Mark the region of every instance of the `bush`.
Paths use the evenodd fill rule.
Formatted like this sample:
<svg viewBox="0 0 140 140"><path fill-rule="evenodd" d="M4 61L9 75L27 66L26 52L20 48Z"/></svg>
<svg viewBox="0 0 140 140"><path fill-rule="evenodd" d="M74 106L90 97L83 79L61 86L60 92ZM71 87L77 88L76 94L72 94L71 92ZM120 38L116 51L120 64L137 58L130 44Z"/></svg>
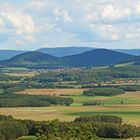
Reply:
<svg viewBox="0 0 140 140"><path fill-rule="evenodd" d="M90 96L113 96L123 94L126 92L122 89L118 88L92 88L94 89L87 90L83 92L83 95Z"/></svg>
<svg viewBox="0 0 140 140"><path fill-rule="evenodd" d="M100 137L107 138L130 138L135 137L135 127L132 127L134 126L124 124L124 125L112 123L101 123L97 124L93 124L94 127L97 127L97 131L96 135Z"/></svg>
<svg viewBox="0 0 140 140"><path fill-rule="evenodd" d="M86 116L84 117L80 117L75 119L75 121L67 122L59 122L58 120L37 122L35 121L27 120L21 121L23 120L19 120L11 119L13 120L0 121L0 140L14 140L18 137L25 135L35 135L37 136L37 140L88 140L98 140L101 138L132 138L140 135L140 129L139 127L135 127L131 125L122 124L122 118L114 116Z"/></svg>
<svg viewBox="0 0 140 140"><path fill-rule="evenodd" d="M140 91L140 85L126 85L122 86L119 86L119 88L124 89L122 90L133 92Z"/></svg>
<svg viewBox="0 0 140 140"><path fill-rule="evenodd" d="M28 135L28 130L25 124L21 122L14 120L10 121L0 121L0 138L1 138L0 140L14 140L18 137L26 135Z"/></svg>
<svg viewBox="0 0 140 140"><path fill-rule="evenodd" d="M112 123L116 123L121 124L122 122L122 118L121 117L113 116L82 116L77 118L73 121L76 122L99 122L102 123L100 122Z"/></svg>
<svg viewBox="0 0 140 140"><path fill-rule="evenodd" d="M84 101L83 106L99 106L104 104L102 103L97 101L94 101L90 102L85 102Z"/></svg>
<svg viewBox="0 0 140 140"><path fill-rule="evenodd" d="M92 125L88 123L82 124L72 123L74 122L68 123L60 123L59 121L55 120L56 121L52 121L46 122L46 123L43 127L39 127L37 135L37 140L44 140L42 139L47 140L45 139L52 140L99 140L99 138L95 135L95 131L92 126Z"/></svg>
<svg viewBox="0 0 140 140"><path fill-rule="evenodd" d="M13 120L15 119L10 115L8 116L2 115L0 115L0 121Z"/></svg>

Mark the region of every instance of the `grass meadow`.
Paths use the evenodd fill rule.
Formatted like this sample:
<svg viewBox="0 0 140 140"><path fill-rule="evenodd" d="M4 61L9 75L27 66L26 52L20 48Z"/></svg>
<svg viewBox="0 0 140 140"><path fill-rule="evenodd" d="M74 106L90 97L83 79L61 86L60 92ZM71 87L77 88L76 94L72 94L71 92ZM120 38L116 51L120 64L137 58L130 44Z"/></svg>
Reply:
<svg viewBox="0 0 140 140"><path fill-rule="evenodd" d="M44 90L46 89L42 89L34 90L36 89L32 89L22 92L22 94L24 94L43 95L47 94L56 95L66 94L69 97L73 98L74 102L71 106L65 107L67 106L61 106L41 107L30 107L10 108L1 108L0 110L0 114L11 115L16 118L19 119L23 119L44 120L49 120L58 119L61 121L70 121L75 119L76 117L84 115L114 115L122 117L124 119L124 123L128 123L138 125L140 125L140 92L128 92L125 94L120 95L111 97L97 96L90 97L82 95L83 89L50 89ZM89 101L99 101L104 103L104 105L100 106L82 106L83 101L84 102L88 102ZM122 100L125 103L121 104Z"/></svg>
<svg viewBox="0 0 140 140"><path fill-rule="evenodd" d="M22 94L37 95L54 95L58 96L63 95L79 95L85 90L83 89L74 89L70 88L72 89L27 89L24 91L18 92L18 94Z"/></svg>

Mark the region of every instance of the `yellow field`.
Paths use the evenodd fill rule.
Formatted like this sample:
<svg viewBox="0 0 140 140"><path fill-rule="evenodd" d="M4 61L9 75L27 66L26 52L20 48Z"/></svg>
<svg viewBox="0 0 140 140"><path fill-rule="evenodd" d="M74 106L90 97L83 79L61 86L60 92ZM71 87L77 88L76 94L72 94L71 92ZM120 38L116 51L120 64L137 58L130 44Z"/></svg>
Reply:
<svg viewBox="0 0 140 140"><path fill-rule="evenodd" d="M29 119L41 121L44 120L49 120L58 119L61 121L70 121L75 119L75 117L82 115L103 115L101 114L110 115L115 115L120 116L124 119L124 123L128 123L138 125L140 126L140 105L130 106L123 105L120 105L116 106L87 106L78 106L80 107L73 106L67 107L61 106L43 107L31 107L13 108L4 108L0 109L0 114L8 115L12 115L14 117L18 119Z"/></svg>
<svg viewBox="0 0 140 140"><path fill-rule="evenodd" d="M20 92L20 94L24 94L41 95L49 95L47 94L54 95L68 94L72 95L67 97L73 98L74 102L71 106L67 107L65 106L61 106L41 107L29 107L9 108L1 108L0 110L0 114L8 115L12 115L14 117L18 119L29 119L41 121L44 120L49 120L58 119L61 121L71 121L75 119L76 117L84 115L113 115L122 117L124 119L124 123L128 123L133 124L140 126L140 92L128 92L125 94L120 95L111 97L95 96L92 97L88 96L82 96L81 93L85 90L83 89L30 89ZM95 100L104 102L104 106L82 106L82 102L97 101ZM121 104L121 101L125 102L123 103L125 104Z"/></svg>
<svg viewBox="0 0 140 140"><path fill-rule="evenodd" d="M13 76L17 76L18 77L19 76L32 77L36 75L37 74L31 73L5 73L6 75Z"/></svg>
<svg viewBox="0 0 140 140"><path fill-rule="evenodd" d="M26 89L25 91L19 92L18 93L18 94L22 94L37 95L66 95L79 94L83 92L85 90L83 89Z"/></svg>
<svg viewBox="0 0 140 140"><path fill-rule="evenodd" d="M136 91L138 92L126 92L126 94L119 95L119 96L124 97L129 97L132 98L130 97L135 98L133 97L137 98L140 98L140 91Z"/></svg>

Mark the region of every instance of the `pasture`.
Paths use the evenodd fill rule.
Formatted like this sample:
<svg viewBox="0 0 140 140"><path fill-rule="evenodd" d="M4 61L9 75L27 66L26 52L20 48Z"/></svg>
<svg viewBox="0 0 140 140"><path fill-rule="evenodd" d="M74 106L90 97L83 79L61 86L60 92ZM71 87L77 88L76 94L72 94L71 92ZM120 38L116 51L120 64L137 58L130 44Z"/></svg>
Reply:
<svg viewBox="0 0 140 140"><path fill-rule="evenodd" d="M25 77L32 77L36 75L35 73L29 72L25 72L21 73L23 72L19 73L20 72L16 73L18 72L14 72L12 73L4 73L7 75L11 76L15 76L20 77L18 76Z"/></svg>
<svg viewBox="0 0 140 140"><path fill-rule="evenodd" d="M57 95L55 96L64 95L73 95L80 94L85 90L83 89L27 89L24 91L18 92L18 94L22 94L37 95Z"/></svg>
<svg viewBox="0 0 140 140"><path fill-rule="evenodd" d="M45 120L49 120L58 119L61 121L69 121L74 120L77 116L88 115L114 115L122 117L124 119L124 123L128 123L138 125L140 126L140 92L128 92L125 94L120 95L111 97L96 96L90 97L81 95L81 91L77 89L76 90L75 93L70 91L74 90L76 89L67 89L69 92L65 93L67 92L64 89L63 93L70 94L69 97L73 98L74 102L71 106L61 106L41 107L30 107L10 108L1 108L0 110L0 114L8 115L12 115L14 117L18 119L27 119L40 120L38 121ZM89 101L100 101L104 103L104 105L100 106L82 106L82 103ZM60 94L62 90L63 89L56 89L57 92L48 92L52 94L56 93ZM35 94L36 96L37 92L34 91L36 90L30 90ZM43 90L43 94L47 92ZM121 102L122 101L125 103L121 104Z"/></svg>

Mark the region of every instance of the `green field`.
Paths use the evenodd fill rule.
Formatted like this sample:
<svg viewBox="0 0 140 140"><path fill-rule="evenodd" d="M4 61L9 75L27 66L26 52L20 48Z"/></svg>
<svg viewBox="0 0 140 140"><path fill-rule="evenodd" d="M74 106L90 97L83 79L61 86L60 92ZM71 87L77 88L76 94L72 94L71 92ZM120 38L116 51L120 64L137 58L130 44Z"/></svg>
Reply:
<svg viewBox="0 0 140 140"><path fill-rule="evenodd" d="M61 121L70 121L75 119L76 117L84 115L114 115L122 117L124 119L124 123L128 123L138 125L140 126L140 92L132 92L120 95L111 97L98 96L90 97L86 96L82 96L81 93L74 95L66 96L70 97L74 99L74 103L70 106L61 106L41 107L30 107L10 108L1 108L0 113L0 114L11 115L16 118L19 119L30 119L42 121L43 120L49 120L58 119ZM89 101L99 101L104 103L104 105L100 106L82 106L83 101L84 102L88 102ZM123 103L125 104L121 104L121 101L125 102Z"/></svg>
<svg viewBox="0 0 140 140"><path fill-rule="evenodd" d="M4 90L0 89L0 94L4 92L2 91Z"/></svg>
<svg viewBox="0 0 140 140"><path fill-rule="evenodd" d="M5 68L0 68L0 70L7 70L16 71L20 71L29 70L27 68L23 67L3 67Z"/></svg>
<svg viewBox="0 0 140 140"><path fill-rule="evenodd" d="M74 99L74 104L72 105L78 105L78 106L82 104L83 102L92 101L100 101L104 103L106 105L119 105L121 102L122 101L125 103L123 104L130 105L134 104L132 105L140 104L140 92L126 92L128 93L116 96L111 97L99 96L88 96L78 95L68 96Z"/></svg>

